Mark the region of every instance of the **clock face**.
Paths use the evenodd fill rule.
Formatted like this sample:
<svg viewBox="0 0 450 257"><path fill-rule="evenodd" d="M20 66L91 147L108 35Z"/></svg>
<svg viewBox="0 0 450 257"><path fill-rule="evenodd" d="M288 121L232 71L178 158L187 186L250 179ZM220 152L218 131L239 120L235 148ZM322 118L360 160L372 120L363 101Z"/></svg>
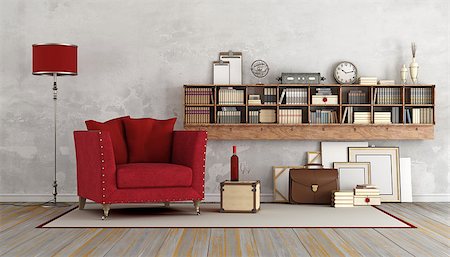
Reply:
<svg viewBox="0 0 450 257"><path fill-rule="evenodd" d="M344 61L338 64L334 72L334 76L337 82L341 84L351 84L357 81L357 70L355 65L349 62Z"/></svg>

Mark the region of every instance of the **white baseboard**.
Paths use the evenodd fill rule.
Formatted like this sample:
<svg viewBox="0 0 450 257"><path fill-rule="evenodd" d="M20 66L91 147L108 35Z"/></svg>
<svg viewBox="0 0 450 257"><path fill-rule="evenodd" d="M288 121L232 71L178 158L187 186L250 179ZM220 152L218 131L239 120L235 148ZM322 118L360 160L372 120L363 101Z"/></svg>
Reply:
<svg viewBox="0 0 450 257"><path fill-rule="evenodd" d="M53 199L53 196L49 194L0 194L0 202L45 202ZM450 202L450 194L417 194L413 196L413 202ZM57 200L61 202L78 202L78 196L74 194L59 194ZM205 202L220 202L220 193L214 194L205 194ZM261 202L272 202L273 198L272 194L264 194L264 192L261 196Z"/></svg>

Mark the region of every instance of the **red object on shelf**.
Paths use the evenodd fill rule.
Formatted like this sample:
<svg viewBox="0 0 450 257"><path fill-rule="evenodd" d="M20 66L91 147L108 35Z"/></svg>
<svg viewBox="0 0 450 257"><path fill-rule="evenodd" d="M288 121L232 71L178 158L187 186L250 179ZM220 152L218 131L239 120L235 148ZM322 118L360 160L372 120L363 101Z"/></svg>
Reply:
<svg viewBox="0 0 450 257"><path fill-rule="evenodd" d="M239 159L237 155L236 154L236 146L233 146L233 154L231 157L231 181L239 181Z"/></svg>
<svg viewBox="0 0 450 257"><path fill-rule="evenodd" d="M51 75L56 74L57 76L66 75L77 75L77 45L62 44L50 43L45 44L34 44L32 47L33 62L32 63L32 71L34 75Z"/></svg>
<svg viewBox="0 0 450 257"><path fill-rule="evenodd" d="M323 97L322 101L326 103L328 100L326 97Z"/></svg>

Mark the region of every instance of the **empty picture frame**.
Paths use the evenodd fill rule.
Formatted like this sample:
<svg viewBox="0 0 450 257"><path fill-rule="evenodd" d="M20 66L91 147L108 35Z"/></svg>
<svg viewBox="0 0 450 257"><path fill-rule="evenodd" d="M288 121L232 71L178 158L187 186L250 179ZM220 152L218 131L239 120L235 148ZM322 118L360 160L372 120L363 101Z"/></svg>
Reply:
<svg viewBox="0 0 450 257"><path fill-rule="evenodd" d="M290 169L300 169L305 167L303 166L274 166L273 169L273 201L276 202L289 202L289 173Z"/></svg>
<svg viewBox="0 0 450 257"><path fill-rule="evenodd" d="M368 142L321 142L321 152L322 162L323 168L332 168L334 162L349 162L348 155L348 147L368 147Z"/></svg>
<svg viewBox="0 0 450 257"><path fill-rule="evenodd" d="M370 162L334 162L334 169L338 169L339 185L339 190L352 190L359 184L371 184L370 177Z"/></svg>
<svg viewBox="0 0 450 257"><path fill-rule="evenodd" d="M348 150L349 162L370 162L370 183L375 185L380 189L381 202L400 202L400 187L399 164L399 147L349 147Z"/></svg>
<svg viewBox="0 0 450 257"><path fill-rule="evenodd" d="M220 61L216 61L214 62L213 63L213 84L218 85L226 85L230 84L230 63L228 62Z"/></svg>
<svg viewBox="0 0 450 257"><path fill-rule="evenodd" d="M307 152L307 164L320 164L321 166L322 162L321 157L321 153L319 152Z"/></svg>
<svg viewBox="0 0 450 257"><path fill-rule="evenodd" d="M234 52L230 51L228 52L220 52L219 56L219 60L226 62L229 62L230 66L229 73L229 84L234 84L241 85L242 83L242 53L240 52Z"/></svg>

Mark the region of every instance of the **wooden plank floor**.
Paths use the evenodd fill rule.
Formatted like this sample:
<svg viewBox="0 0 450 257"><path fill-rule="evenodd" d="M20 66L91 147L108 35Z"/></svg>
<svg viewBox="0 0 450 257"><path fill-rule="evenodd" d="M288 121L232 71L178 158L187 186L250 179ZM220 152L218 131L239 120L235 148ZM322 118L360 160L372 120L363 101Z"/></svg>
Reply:
<svg viewBox="0 0 450 257"><path fill-rule="evenodd" d="M140 229L56 229L34 228L42 223L63 213L72 207L57 208L34 206L17 206L5 204L0 205L0 256L184 256L230 256L234 257L243 256L279 257L294 256L450 256L449 203L403 203L399 204L383 204L381 208L417 226L417 229L254 229Z"/></svg>

